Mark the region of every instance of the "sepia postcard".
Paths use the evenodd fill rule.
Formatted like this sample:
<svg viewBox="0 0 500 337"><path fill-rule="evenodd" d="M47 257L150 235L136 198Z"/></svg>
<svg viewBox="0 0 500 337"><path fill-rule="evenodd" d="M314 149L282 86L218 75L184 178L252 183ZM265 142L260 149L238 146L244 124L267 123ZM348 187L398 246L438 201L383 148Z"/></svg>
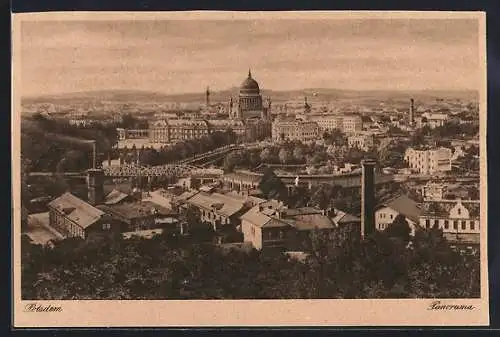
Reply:
<svg viewBox="0 0 500 337"><path fill-rule="evenodd" d="M98 327L185 327L430 326L489 326L487 251L486 92L486 20L484 12L66 12L13 14L13 58L13 220L13 326L17 328Z"/></svg>

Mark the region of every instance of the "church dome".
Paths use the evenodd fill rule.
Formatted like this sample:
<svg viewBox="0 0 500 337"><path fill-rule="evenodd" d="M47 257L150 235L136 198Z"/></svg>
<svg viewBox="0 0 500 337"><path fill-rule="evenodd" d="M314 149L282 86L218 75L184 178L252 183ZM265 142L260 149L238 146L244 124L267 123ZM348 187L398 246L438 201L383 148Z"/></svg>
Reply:
<svg viewBox="0 0 500 337"><path fill-rule="evenodd" d="M258 82L253 79L251 75L251 73L249 70L248 76L243 82L240 89L240 92L249 94L253 93L254 94L259 94L260 90L259 87Z"/></svg>

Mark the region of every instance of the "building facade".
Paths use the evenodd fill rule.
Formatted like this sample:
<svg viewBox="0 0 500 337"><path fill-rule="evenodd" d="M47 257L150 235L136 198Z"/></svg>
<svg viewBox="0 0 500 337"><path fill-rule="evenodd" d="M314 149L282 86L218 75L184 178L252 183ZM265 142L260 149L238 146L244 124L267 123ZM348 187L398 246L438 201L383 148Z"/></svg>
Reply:
<svg viewBox="0 0 500 337"><path fill-rule="evenodd" d="M321 115L307 116L306 114L305 118L306 120L316 122L322 131L331 131L337 129L345 133L357 133L363 130L363 122L361 116L357 115L346 115L342 116L336 115Z"/></svg>
<svg viewBox="0 0 500 337"><path fill-rule="evenodd" d="M418 128L419 127L420 128L425 126L429 126L430 128L434 128L442 126L449 120L449 118L447 114L439 113L432 113L426 112L419 117L415 119Z"/></svg>
<svg viewBox="0 0 500 337"><path fill-rule="evenodd" d="M348 136L348 143L349 147L357 148L366 151L370 150L374 145L374 136L369 134L354 134L350 136Z"/></svg>
<svg viewBox="0 0 500 337"><path fill-rule="evenodd" d="M345 228L359 233L360 219L346 213L337 210L325 211L309 207L297 208L288 208L280 202L274 200L270 200L259 204L253 207L241 216L241 228L243 233L244 241L252 244L256 250L273 249L297 251L306 250L310 247L310 233L315 230L324 231L330 231L338 227Z"/></svg>
<svg viewBox="0 0 500 337"><path fill-rule="evenodd" d="M147 129L131 129L117 128L118 140L135 139L147 139L149 136L149 130Z"/></svg>
<svg viewBox="0 0 500 337"><path fill-rule="evenodd" d="M160 120L151 122L149 126L149 140L153 143L167 143L200 138L211 133L212 131L207 120L188 120L178 119L176 120Z"/></svg>
<svg viewBox="0 0 500 337"><path fill-rule="evenodd" d="M331 131L335 129L342 130L343 128L343 119L341 116L331 115L321 115L317 116L312 116L306 119L317 123L319 127L322 131Z"/></svg>
<svg viewBox="0 0 500 337"><path fill-rule="evenodd" d="M345 115L347 116L343 116L342 127L342 131L345 133L355 133L361 131L363 123L362 122L361 116L355 115Z"/></svg>
<svg viewBox="0 0 500 337"><path fill-rule="evenodd" d="M408 148L405 152L404 159L407 164L408 164L409 168L421 174L434 174L434 173L451 171L452 167L451 164L452 150L447 148L425 149Z"/></svg>
<svg viewBox="0 0 500 337"><path fill-rule="evenodd" d="M276 142L280 142L288 140L292 141L297 140L304 142L314 141L320 137L320 129L317 123L312 121L306 121L294 120L290 121L286 120L277 120L272 123L272 140Z"/></svg>
<svg viewBox="0 0 500 337"><path fill-rule="evenodd" d="M198 210L201 221L208 223L212 226L214 231L217 231L225 228L234 229L241 223L239 217L245 209L245 202L240 199L218 193L213 193L200 191L191 195L183 201L184 207L193 207Z"/></svg>
<svg viewBox="0 0 500 337"><path fill-rule="evenodd" d="M57 230L63 237L67 238L76 237L85 239L94 233L102 233L114 231L121 232L123 228L123 225L101 210L95 207L68 192L55 199L48 204L49 212L49 222L50 226Z"/></svg>
<svg viewBox="0 0 500 337"><path fill-rule="evenodd" d="M432 201L425 201L422 206L423 211L419 221L421 227L426 229L437 228L443 231L444 236L452 246L464 246L470 249L477 249L479 245L480 233L480 204L479 200L472 201L472 200L436 200Z"/></svg>

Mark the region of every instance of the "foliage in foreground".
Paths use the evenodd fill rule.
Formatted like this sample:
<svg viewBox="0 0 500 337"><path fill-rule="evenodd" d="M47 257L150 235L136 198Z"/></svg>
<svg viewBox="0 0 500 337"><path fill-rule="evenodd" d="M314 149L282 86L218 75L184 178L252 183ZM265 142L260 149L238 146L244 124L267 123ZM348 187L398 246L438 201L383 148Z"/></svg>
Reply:
<svg viewBox="0 0 500 337"><path fill-rule="evenodd" d="M377 233L371 238L362 242L341 232L326 234L315 232L311 235L311 253L304 263L290 259L279 253L253 251L249 253L237 250L225 251L209 244L199 244L183 242L178 239L159 236L149 240L139 238L124 240L118 237L103 237L85 241L71 239L60 242L52 249L31 244L25 239L22 244L22 295L24 299L244 299L261 298L276 299L309 298L464 298L479 297L479 258L475 256L465 256L451 251L438 231L424 231L417 234L411 249L405 240L390 233Z"/></svg>

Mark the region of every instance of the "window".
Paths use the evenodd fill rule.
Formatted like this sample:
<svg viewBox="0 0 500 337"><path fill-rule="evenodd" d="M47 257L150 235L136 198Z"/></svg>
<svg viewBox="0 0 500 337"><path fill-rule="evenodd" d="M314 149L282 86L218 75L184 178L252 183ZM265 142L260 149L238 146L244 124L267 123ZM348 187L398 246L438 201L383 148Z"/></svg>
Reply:
<svg viewBox="0 0 500 337"><path fill-rule="evenodd" d="M282 239L284 238L284 231L282 230L280 230L279 234L279 238Z"/></svg>
<svg viewBox="0 0 500 337"><path fill-rule="evenodd" d="M458 208L457 210L457 214L460 215L461 215L461 208Z"/></svg>
<svg viewBox="0 0 500 337"><path fill-rule="evenodd" d="M426 228L430 228L430 220L428 219L426 219L425 224L426 224Z"/></svg>
<svg viewBox="0 0 500 337"><path fill-rule="evenodd" d="M471 230L475 230L475 222L474 221L470 221L470 228Z"/></svg>
<svg viewBox="0 0 500 337"><path fill-rule="evenodd" d="M272 233L270 230L267 234L268 239L271 240L272 238Z"/></svg>
<svg viewBox="0 0 500 337"><path fill-rule="evenodd" d="M393 215L391 213L390 218L391 219L393 219Z"/></svg>
<svg viewBox="0 0 500 337"><path fill-rule="evenodd" d="M435 219L434 222L434 227L439 227L439 220Z"/></svg>
<svg viewBox="0 0 500 337"><path fill-rule="evenodd" d="M449 220L444 220L444 227L445 229L449 229Z"/></svg>
<svg viewBox="0 0 500 337"><path fill-rule="evenodd" d="M102 229L105 230L109 230L111 229L111 225L109 223L105 223L102 225Z"/></svg>
<svg viewBox="0 0 500 337"><path fill-rule="evenodd" d="M461 229L464 230L466 229L466 221L462 221L461 224Z"/></svg>
<svg viewBox="0 0 500 337"><path fill-rule="evenodd" d="M453 229L457 230L458 228L458 222L459 221L455 220L453 222Z"/></svg>

